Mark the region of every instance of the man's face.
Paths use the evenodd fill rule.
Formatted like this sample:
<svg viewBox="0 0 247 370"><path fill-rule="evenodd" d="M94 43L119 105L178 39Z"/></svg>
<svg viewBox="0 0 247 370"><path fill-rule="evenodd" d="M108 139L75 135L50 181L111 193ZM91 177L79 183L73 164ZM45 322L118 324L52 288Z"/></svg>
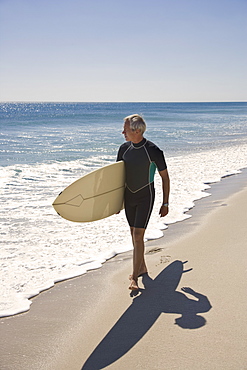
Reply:
<svg viewBox="0 0 247 370"><path fill-rule="evenodd" d="M124 125L122 133L124 136L126 141L135 141L135 138L136 134L134 130L133 132L130 128L130 126L129 122L125 122Z"/></svg>

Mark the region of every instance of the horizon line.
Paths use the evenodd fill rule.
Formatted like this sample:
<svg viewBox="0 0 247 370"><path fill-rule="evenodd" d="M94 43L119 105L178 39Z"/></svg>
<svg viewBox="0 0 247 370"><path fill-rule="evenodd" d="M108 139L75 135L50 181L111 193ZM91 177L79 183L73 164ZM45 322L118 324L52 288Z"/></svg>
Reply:
<svg viewBox="0 0 247 370"><path fill-rule="evenodd" d="M237 100L217 101L166 101L67 101L61 100L63 101L51 100L38 100L34 101L30 100L8 100L4 101L0 101L0 104L5 103L72 103L70 104L77 103L87 103L85 104L94 103L100 103L104 104L109 103L119 103L123 104L140 103L160 103L175 104L182 103L180 104L187 103L217 103L247 103L247 100Z"/></svg>

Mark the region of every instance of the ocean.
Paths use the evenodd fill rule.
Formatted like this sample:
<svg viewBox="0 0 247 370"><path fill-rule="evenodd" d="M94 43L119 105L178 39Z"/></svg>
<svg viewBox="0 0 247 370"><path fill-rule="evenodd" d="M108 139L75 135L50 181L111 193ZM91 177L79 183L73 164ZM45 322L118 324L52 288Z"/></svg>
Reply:
<svg viewBox="0 0 247 370"><path fill-rule="evenodd" d="M172 223L184 220L190 216L189 211L194 205L195 200L210 195L210 183L217 182L223 177L238 173L247 166L247 102L233 103L0 103L1 122L0 127L0 187L1 217L0 233L1 237L0 262L1 286L0 317L9 316L29 310L31 303L31 298L43 290L50 288L57 282L84 274L91 269L100 268L105 261L115 255L132 249L128 226L123 211L106 219L89 223L75 223L67 221L58 216L52 207L52 203L58 194L67 186L80 177L102 166L115 162L118 148L125 141L122 134L123 118L129 114L138 113L144 116L147 123L147 131L144 136L154 142L164 151L171 181L170 214L161 220L158 214L161 201L161 186L159 175L155 176L156 196L154 208L146 234L146 240L165 237L165 229Z"/></svg>

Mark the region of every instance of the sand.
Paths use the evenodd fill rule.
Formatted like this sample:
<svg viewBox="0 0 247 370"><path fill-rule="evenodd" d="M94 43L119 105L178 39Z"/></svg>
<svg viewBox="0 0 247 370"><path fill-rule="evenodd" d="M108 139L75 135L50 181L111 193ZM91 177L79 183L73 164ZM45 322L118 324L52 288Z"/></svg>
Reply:
<svg viewBox="0 0 247 370"><path fill-rule="evenodd" d="M112 369L122 370L133 369L151 370L158 369L237 369L247 369L247 300L246 296L247 280L247 211L247 170L240 174L225 179L211 188L212 195L199 201L190 213L192 218L175 225L170 225L163 238L146 244L146 259L150 274L140 279L140 292L136 295L128 291L128 276L131 271L131 252L122 254L105 263L103 267L80 277L63 282L34 298L31 308L27 313L0 319L1 336L0 363L0 370L14 369L25 370L45 369L49 370Z"/></svg>

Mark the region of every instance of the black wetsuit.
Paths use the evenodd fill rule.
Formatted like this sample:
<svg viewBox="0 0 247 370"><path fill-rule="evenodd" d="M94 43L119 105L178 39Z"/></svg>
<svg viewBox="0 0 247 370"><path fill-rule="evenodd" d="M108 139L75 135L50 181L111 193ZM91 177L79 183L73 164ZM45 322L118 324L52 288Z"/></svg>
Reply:
<svg viewBox="0 0 247 370"><path fill-rule="evenodd" d="M121 145L118 152L117 161L123 160L125 162L126 174L125 206L126 217L130 226L138 228L146 228L153 208L155 192L154 189L154 174L157 167L159 172L167 168L163 152L153 143L144 138L140 143L135 144L131 142L127 142Z"/></svg>

